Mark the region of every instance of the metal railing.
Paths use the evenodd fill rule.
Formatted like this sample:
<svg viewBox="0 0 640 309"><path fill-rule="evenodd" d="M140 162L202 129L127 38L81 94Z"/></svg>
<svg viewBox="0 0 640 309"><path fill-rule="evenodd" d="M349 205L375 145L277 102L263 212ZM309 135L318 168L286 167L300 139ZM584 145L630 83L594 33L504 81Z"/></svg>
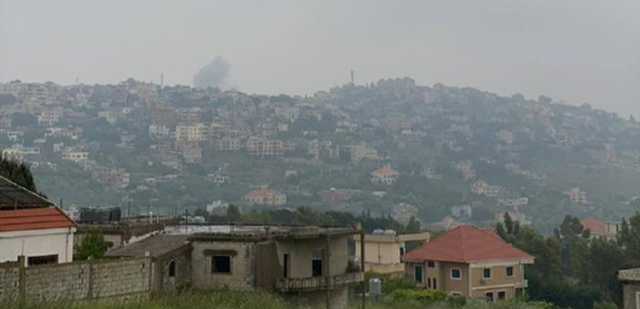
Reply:
<svg viewBox="0 0 640 309"><path fill-rule="evenodd" d="M316 277L294 278L281 278L276 283L276 289L282 292L293 291L316 290L330 289L333 288L361 282L364 280L364 273L360 272L354 272L352 273L348 273L327 277Z"/></svg>

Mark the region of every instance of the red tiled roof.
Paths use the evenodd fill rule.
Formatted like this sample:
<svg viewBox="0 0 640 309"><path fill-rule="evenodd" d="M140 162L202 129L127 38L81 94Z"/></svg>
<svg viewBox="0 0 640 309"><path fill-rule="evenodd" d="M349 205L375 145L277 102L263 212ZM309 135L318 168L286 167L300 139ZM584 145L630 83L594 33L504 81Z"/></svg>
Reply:
<svg viewBox="0 0 640 309"><path fill-rule="evenodd" d="M454 229L426 244L422 247L406 254L404 260L410 262L438 261L464 263L498 261L527 260L533 260L534 258L525 252L513 247L500 238L497 234L491 231L483 230L477 228L469 225L463 225Z"/></svg>
<svg viewBox="0 0 640 309"><path fill-rule="evenodd" d="M581 223L584 229L586 229L590 230L590 233L594 235L605 235L606 233L606 224L603 222L597 219L593 218L589 218L581 221Z"/></svg>
<svg viewBox="0 0 640 309"><path fill-rule="evenodd" d="M261 188L250 192L245 195L245 198L270 198L278 193L270 189L265 188Z"/></svg>
<svg viewBox="0 0 640 309"><path fill-rule="evenodd" d="M374 176L381 177L389 176L390 177L394 177L399 176L399 172L398 172L392 168L388 165L386 165L372 172L373 177Z"/></svg>
<svg viewBox="0 0 640 309"><path fill-rule="evenodd" d="M58 208L52 207L54 208L45 208L27 209L4 211L0 211L0 232L21 231L46 229L63 228L75 227L75 223Z"/></svg>

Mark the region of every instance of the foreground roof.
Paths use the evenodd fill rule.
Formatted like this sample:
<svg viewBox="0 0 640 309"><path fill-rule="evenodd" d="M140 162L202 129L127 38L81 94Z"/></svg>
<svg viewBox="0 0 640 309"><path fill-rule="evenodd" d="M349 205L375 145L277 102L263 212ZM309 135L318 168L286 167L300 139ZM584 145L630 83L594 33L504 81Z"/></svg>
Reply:
<svg viewBox="0 0 640 309"><path fill-rule="evenodd" d="M187 235L172 235L160 234L145 239L122 247L111 250L105 256L114 257L145 257L147 252L148 252L151 257L160 257L166 254L189 245Z"/></svg>
<svg viewBox="0 0 640 309"><path fill-rule="evenodd" d="M404 260L408 262L440 261L445 262L468 263L479 262L502 261L519 261L523 263L532 263L535 258L524 252L514 247L504 241L495 233L491 231L479 229L469 225L463 225L454 229L426 244L422 247L406 254Z"/></svg>
<svg viewBox="0 0 640 309"><path fill-rule="evenodd" d="M63 211L56 207L51 207L49 208L21 209L15 210L0 211L0 232L26 231L33 230L64 228L69 228L77 226L69 217L65 215Z"/></svg>
<svg viewBox="0 0 640 309"><path fill-rule="evenodd" d="M53 206L54 203L14 182L5 177L0 176L0 209L36 208Z"/></svg>

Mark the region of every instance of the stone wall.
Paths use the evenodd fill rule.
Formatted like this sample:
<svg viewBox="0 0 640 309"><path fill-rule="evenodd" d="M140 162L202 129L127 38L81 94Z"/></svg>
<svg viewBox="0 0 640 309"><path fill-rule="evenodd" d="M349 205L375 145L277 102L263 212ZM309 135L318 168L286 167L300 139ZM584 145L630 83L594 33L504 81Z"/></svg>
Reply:
<svg viewBox="0 0 640 309"><path fill-rule="evenodd" d="M152 273L152 263L150 258L138 258L134 259L87 261L60 264L20 267L21 263L16 263L10 266L0 266L0 301L10 301L22 298L30 302L57 301L73 301L103 298L122 297L146 295L150 292L150 285Z"/></svg>

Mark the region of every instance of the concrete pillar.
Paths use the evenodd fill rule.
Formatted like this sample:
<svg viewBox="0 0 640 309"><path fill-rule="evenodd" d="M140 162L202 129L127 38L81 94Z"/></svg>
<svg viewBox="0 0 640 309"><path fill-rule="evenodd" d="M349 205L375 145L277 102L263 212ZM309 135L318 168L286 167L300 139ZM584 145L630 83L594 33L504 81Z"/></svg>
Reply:
<svg viewBox="0 0 640 309"><path fill-rule="evenodd" d="M20 304L24 304L26 300L26 259L24 255L20 255L19 257L18 255L19 277L19 298L18 300Z"/></svg>

